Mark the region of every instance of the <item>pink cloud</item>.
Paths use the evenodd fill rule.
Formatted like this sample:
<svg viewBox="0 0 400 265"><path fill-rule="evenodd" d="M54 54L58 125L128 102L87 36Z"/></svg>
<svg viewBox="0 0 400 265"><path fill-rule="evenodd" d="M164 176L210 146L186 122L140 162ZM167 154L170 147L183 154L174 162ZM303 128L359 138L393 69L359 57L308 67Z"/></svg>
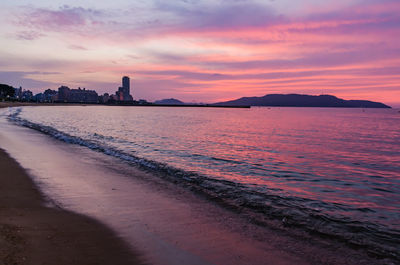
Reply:
<svg viewBox="0 0 400 265"><path fill-rule="evenodd" d="M125 61L115 58L114 63L106 62L101 58L94 62L71 65L81 73L85 71L116 74L131 73L139 90L147 91L138 95L149 96L153 93L166 94L170 91L177 98L180 92L187 100L192 94L203 99L224 98L228 92L234 95L258 93L263 90L268 91L294 92L327 90L332 92L362 94L363 89L372 95L372 91L392 91L400 79L400 38L400 2L368 0L352 6L332 11L310 10L308 15L284 16L278 14L268 6L252 2L234 1L225 5L202 5L198 2L176 3L158 1L152 8L146 11L134 9L118 10L97 10L65 6L55 10L41 8L25 10L19 21L21 39L35 39L52 31L66 33L62 37L69 41L67 47L73 50L83 50L96 44L127 50ZM159 45L132 52L136 55L129 55L136 43L144 44L150 41ZM162 44L167 39L176 41L176 47L167 49ZM185 54L179 51L180 46L188 49Z"/></svg>
<svg viewBox="0 0 400 265"><path fill-rule="evenodd" d="M68 48L75 50L89 50L85 47L80 45L78 45L72 44L74 45L69 45Z"/></svg>

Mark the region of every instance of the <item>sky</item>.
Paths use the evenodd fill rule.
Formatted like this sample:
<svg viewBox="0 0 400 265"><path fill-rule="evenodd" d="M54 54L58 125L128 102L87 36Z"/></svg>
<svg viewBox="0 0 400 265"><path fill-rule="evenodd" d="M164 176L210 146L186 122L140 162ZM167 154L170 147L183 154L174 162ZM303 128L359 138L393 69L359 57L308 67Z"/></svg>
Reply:
<svg viewBox="0 0 400 265"><path fill-rule="evenodd" d="M131 79L131 89L134 99L154 100L173 97L186 102L216 102L247 96L261 96L272 93L331 94L346 99L362 99L378 101L400 108L400 0L167 0L115 0L111 1L91 0L0 0L0 82L27 89L37 93L49 88L56 89L63 84L73 88L82 87L95 90L99 93L114 93L121 84L122 75L128 75Z"/></svg>

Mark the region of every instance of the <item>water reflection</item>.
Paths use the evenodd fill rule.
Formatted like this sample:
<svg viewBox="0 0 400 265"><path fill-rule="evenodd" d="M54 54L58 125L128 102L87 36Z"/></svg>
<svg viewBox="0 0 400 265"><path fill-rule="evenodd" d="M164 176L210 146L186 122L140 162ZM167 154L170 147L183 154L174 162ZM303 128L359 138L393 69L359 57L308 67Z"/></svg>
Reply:
<svg viewBox="0 0 400 265"><path fill-rule="evenodd" d="M202 108L193 108L103 107L99 106L85 107L73 107L54 107L24 108L20 116L30 121L55 128L63 132L137 156L164 163L191 172L196 172L217 179L223 179L240 183L260 192L286 197L306 199L322 203L317 207L327 207L323 210L337 216L350 216L357 220L373 222L400 230L399 218L400 185L400 116L395 110L379 109L369 110L349 109L293 108L210 109Z"/></svg>

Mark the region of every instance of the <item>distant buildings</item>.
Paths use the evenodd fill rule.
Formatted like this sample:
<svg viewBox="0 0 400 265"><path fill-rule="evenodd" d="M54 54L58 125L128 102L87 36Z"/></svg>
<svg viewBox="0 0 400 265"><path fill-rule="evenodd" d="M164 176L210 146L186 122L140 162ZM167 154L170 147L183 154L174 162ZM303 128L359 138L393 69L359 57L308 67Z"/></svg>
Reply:
<svg viewBox="0 0 400 265"><path fill-rule="evenodd" d="M92 90L86 90L85 88L71 89L66 86L62 86L58 88L57 98L56 101L60 102L81 103L97 103L98 101L98 95L96 91Z"/></svg>
<svg viewBox="0 0 400 265"><path fill-rule="evenodd" d="M101 104L107 103L110 99L110 95L107 93L106 93L101 96L99 96L99 103L103 103Z"/></svg>
<svg viewBox="0 0 400 265"><path fill-rule="evenodd" d="M33 98L31 101L43 103L50 103L55 101L57 96L57 91L55 90L48 89L43 92L44 93L39 93L33 96Z"/></svg>
<svg viewBox="0 0 400 265"><path fill-rule="evenodd" d="M24 90L22 93L21 100L24 101L32 101L33 99L33 93L29 90Z"/></svg>
<svg viewBox="0 0 400 265"><path fill-rule="evenodd" d="M79 88L77 89L71 89L65 86L61 86L58 90L56 102L63 102L86 103L101 103L105 104L111 101L118 102L133 102L133 98L130 92L130 79L127 75L122 78L122 86L118 88L114 96L107 93L101 96L98 96L97 92L93 90L88 90Z"/></svg>
<svg viewBox="0 0 400 265"><path fill-rule="evenodd" d="M32 101L34 98L32 91L28 90L23 90L22 87L18 87L20 88L14 88L14 99L21 101Z"/></svg>
<svg viewBox="0 0 400 265"><path fill-rule="evenodd" d="M57 91L55 90L47 89L43 94L43 102L53 102L57 95Z"/></svg>
<svg viewBox="0 0 400 265"><path fill-rule="evenodd" d="M23 90L21 86L18 88L14 88L15 91L14 96L16 99L20 99L22 98L22 94Z"/></svg>
<svg viewBox="0 0 400 265"><path fill-rule="evenodd" d="M84 88L72 89L66 86L59 87L57 91L55 90L48 89L41 93L35 95L29 90L23 90L22 87L16 88L9 86L13 91L12 95L7 97L11 100L25 101L44 102L54 102L77 103L98 103L105 104L109 103L113 104L118 103L125 104L148 104L143 100L139 101L141 102L134 101L132 96L130 93L130 79L127 75L122 78L122 86L118 88L115 94L111 95L106 93L100 97L95 90L88 90Z"/></svg>

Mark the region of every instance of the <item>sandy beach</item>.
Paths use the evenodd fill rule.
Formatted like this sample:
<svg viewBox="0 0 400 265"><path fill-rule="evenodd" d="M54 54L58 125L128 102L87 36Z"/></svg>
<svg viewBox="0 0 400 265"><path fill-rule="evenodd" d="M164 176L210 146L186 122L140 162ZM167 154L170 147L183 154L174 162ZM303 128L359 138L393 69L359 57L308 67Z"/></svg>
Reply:
<svg viewBox="0 0 400 265"><path fill-rule="evenodd" d="M131 249L120 239L115 236L108 228L93 219L64 210L44 206L45 201L30 178L21 167L2 150L0 152L0 264L4 265L13 264L113 264L141 264L138 256L133 254Z"/></svg>
<svg viewBox="0 0 400 265"><path fill-rule="evenodd" d="M53 104L47 103L43 103L37 104L39 103L25 102L13 102L7 101L1 102L0 100L0 108L13 107L31 106L48 105L55 105Z"/></svg>

